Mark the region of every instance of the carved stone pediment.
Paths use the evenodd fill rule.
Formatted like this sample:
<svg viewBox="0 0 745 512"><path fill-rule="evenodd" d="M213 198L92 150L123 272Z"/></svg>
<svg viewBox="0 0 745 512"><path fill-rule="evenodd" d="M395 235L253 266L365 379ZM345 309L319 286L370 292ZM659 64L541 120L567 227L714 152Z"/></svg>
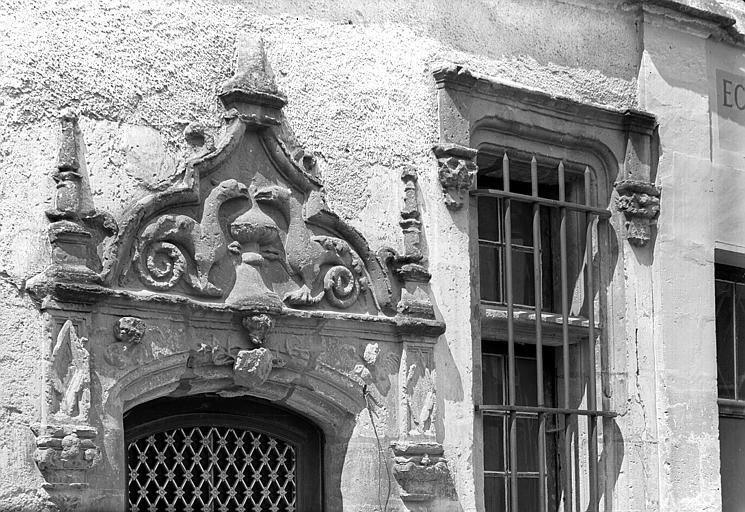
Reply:
<svg viewBox="0 0 745 512"><path fill-rule="evenodd" d="M101 287L143 296L174 296L244 310L278 312L285 308L335 310L372 314L391 309L390 287L385 267L360 234L327 208L314 156L297 147L281 110L287 100L277 87L261 41L244 36L239 40L235 76L220 87L219 97L226 109L223 134L213 146L204 142L210 139L199 125L191 125L185 134L195 153L182 164L180 177L164 190L138 200L119 220L118 230L106 238L89 236L79 214L79 187L71 186L58 193L56 210L64 210L70 232L80 238L62 248L73 254L99 254L95 265L87 264L84 257L60 257L57 270L32 284L66 283L88 284L88 292ZM68 161L75 161L75 144L69 119L63 123L65 168L73 168ZM52 242L54 252L58 250L55 244L65 240L57 236ZM80 280L81 273L91 274L90 279ZM66 181L76 184L77 174Z"/></svg>

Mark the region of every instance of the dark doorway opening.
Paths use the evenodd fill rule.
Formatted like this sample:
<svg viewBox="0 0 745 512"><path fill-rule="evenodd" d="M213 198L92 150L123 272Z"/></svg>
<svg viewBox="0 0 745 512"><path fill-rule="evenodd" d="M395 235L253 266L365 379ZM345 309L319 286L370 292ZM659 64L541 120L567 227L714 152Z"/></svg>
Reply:
<svg viewBox="0 0 745 512"><path fill-rule="evenodd" d="M212 395L198 395L190 397L162 398L137 406L124 415L125 440L128 462L128 496L130 511L271 512L320 511L322 507L322 434L317 427L299 415L265 401L244 397L225 398Z"/></svg>

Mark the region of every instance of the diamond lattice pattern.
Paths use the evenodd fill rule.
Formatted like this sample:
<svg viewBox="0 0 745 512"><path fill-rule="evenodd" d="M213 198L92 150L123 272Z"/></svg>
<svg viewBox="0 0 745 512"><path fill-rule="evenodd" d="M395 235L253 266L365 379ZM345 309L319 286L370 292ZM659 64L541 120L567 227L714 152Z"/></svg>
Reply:
<svg viewBox="0 0 745 512"><path fill-rule="evenodd" d="M294 512L296 508L296 454L292 445L263 433L225 427L199 427L178 428L157 433L139 439L128 444L129 486L130 511L168 512Z"/></svg>

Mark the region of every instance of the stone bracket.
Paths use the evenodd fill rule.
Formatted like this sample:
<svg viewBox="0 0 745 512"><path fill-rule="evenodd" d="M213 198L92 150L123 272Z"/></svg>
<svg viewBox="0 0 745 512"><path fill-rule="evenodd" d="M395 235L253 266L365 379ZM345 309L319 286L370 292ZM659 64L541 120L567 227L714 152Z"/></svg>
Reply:
<svg viewBox="0 0 745 512"><path fill-rule="evenodd" d="M474 187L476 173L478 169L475 160L477 152L476 150L455 144L438 144L433 147L434 156L438 159L439 170L438 175L442 187L446 206L452 210L459 210L467 199L468 191Z"/></svg>
<svg viewBox="0 0 745 512"><path fill-rule="evenodd" d="M449 480L449 471L446 460L443 456L444 450L442 444L432 441L423 441L415 442L398 440L391 444L394 457L393 474L399 486L401 499L405 502L426 502L445 494Z"/></svg>
<svg viewBox="0 0 745 512"><path fill-rule="evenodd" d="M626 236L630 243L640 247L645 245L651 238L651 231L650 226L659 214L660 206L660 190L651 183L630 179L615 182L615 188L618 193L617 204L619 210L624 213L626 221Z"/></svg>

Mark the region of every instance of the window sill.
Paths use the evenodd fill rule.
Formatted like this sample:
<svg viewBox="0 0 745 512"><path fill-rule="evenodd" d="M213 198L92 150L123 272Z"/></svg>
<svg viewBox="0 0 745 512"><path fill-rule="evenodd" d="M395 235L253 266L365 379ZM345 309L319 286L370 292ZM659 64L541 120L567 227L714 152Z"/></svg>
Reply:
<svg viewBox="0 0 745 512"><path fill-rule="evenodd" d="M721 416L735 418L745 419L745 401L719 398L718 401L719 415Z"/></svg>
<svg viewBox="0 0 745 512"><path fill-rule="evenodd" d="M503 306L487 304L480 304L482 340L506 340L507 334L507 308ZM535 344L535 334L536 314L534 310L515 307L513 311L513 326L516 343ZM554 313L541 313L541 320L543 344L547 346L561 346L563 342L563 322L562 315ZM583 317L570 316L568 319L569 335L570 344L588 339L589 320Z"/></svg>

